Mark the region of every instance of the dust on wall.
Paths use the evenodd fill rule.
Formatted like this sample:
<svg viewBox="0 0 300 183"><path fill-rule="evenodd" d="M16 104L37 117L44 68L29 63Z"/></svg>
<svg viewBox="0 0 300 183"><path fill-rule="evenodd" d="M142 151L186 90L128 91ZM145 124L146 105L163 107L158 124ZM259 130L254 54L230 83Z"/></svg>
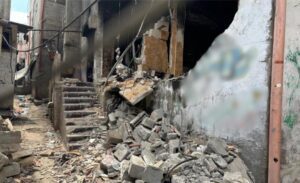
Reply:
<svg viewBox="0 0 300 183"><path fill-rule="evenodd" d="M170 81L163 82L159 90L160 95L158 103L170 117L173 122L183 127L205 132L207 135L225 138L239 145L243 153L243 158L253 174L257 182L266 182L267 160L267 137L269 85L270 68L273 6L273 0L258 1L254 0L240 0L239 4L239 8L232 23L227 30L216 39L205 55L204 54L197 64L183 81L181 87L174 86L174 82ZM182 96L185 100L183 103Z"/></svg>

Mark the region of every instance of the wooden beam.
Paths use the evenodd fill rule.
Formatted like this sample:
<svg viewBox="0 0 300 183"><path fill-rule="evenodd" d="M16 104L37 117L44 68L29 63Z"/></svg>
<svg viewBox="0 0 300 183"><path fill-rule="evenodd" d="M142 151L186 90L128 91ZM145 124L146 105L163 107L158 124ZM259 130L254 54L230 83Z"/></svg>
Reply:
<svg viewBox="0 0 300 183"><path fill-rule="evenodd" d="M285 30L286 6L286 0L276 0L275 20L274 25L273 46L272 65L270 95L270 109L269 116L270 114L269 133L269 143L268 166L268 183L280 183L281 181L280 173L281 157L281 136L282 114L282 103L283 81L284 57Z"/></svg>

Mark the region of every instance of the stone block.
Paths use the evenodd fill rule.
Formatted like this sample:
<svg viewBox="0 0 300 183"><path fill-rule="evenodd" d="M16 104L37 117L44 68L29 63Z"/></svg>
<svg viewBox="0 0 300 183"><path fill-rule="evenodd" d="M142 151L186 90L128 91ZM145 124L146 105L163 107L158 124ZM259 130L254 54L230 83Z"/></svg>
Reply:
<svg viewBox="0 0 300 183"><path fill-rule="evenodd" d="M148 165L145 170L143 174L142 179L143 180L148 183L158 183L162 181L163 177L163 173L164 173L162 169L149 165Z"/></svg>
<svg viewBox="0 0 300 183"><path fill-rule="evenodd" d="M217 155L213 154L215 155L211 155L212 158L216 165L223 169L225 169L228 165L226 161L227 160L224 160L221 156Z"/></svg>
<svg viewBox="0 0 300 183"><path fill-rule="evenodd" d="M114 171L119 171L120 169L120 163L111 155L105 155L100 164L101 169L105 171L107 173L116 172Z"/></svg>
<svg viewBox="0 0 300 183"><path fill-rule="evenodd" d="M134 131L141 139L142 140L147 141L150 136L151 132L149 129L147 129L144 127L140 125L141 126L136 127Z"/></svg>
<svg viewBox="0 0 300 183"><path fill-rule="evenodd" d="M155 164L156 159L154 154L148 149L143 149L145 150L142 150L141 154L144 161L147 165L151 165Z"/></svg>
<svg viewBox="0 0 300 183"><path fill-rule="evenodd" d="M210 158L206 159L204 159L204 164L207 168L209 171L209 172L213 172L213 171L217 170L217 167L213 160Z"/></svg>
<svg viewBox="0 0 300 183"><path fill-rule="evenodd" d="M223 157L228 155L228 151L227 153L226 148L227 145L225 141L221 139L217 138L212 138L210 139L209 139L206 150L205 152L210 153L215 153L220 155L223 156Z"/></svg>
<svg viewBox="0 0 300 183"><path fill-rule="evenodd" d="M124 144L118 144L116 147L116 151L114 152L114 156L120 161L124 160L129 154L130 152L128 146Z"/></svg>
<svg viewBox="0 0 300 183"><path fill-rule="evenodd" d="M33 154L32 150L22 150L11 154L13 160L15 160L26 157L31 156Z"/></svg>
<svg viewBox="0 0 300 183"><path fill-rule="evenodd" d="M172 139L174 140L169 140L168 144L169 146L169 152L172 153L177 153L178 152L180 147L180 143L179 139Z"/></svg>
<svg viewBox="0 0 300 183"><path fill-rule="evenodd" d="M9 161L8 157L0 152L0 171L1 169L4 165L5 165L9 163Z"/></svg>
<svg viewBox="0 0 300 183"><path fill-rule="evenodd" d="M18 175L22 172L21 171L19 163L14 162L12 163L7 165L3 167L2 168L0 171L0 177L6 177L4 178L11 177L17 175Z"/></svg>
<svg viewBox="0 0 300 183"><path fill-rule="evenodd" d="M108 143L117 144L122 142L123 140L123 134L121 129L119 128L115 128L117 129L109 130L107 133L107 139Z"/></svg>
<svg viewBox="0 0 300 183"><path fill-rule="evenodd" d="M139 156L132 155L130 160L130 164L129 167L128 172L130 176L130 177L138 179L141 179L143 175L145 168L145 163L142 158L138 157Z"/></svg>
<svg viewBox="0 0 300 183"><path fill-rule="evenodd" d="M152 129L155 125L156 124L155 121L150 118L147 117L143 119L142 124L143 126L149 129Z"/></svg>
<svg viewBox="0 0 300 183"><path fill-rule="evenodd" d="M21 132L19 131L0 131L0 144L8 144L21 143L22 139L21 141Z"/></svg>
<svg viewBox="0 0 300 183"><path fill-rule="evenodd" d="M5 153L5 154L14 152L18 151L21 147L20 148L20 144L0 144L0 152Z"/></svg>
<svg viewBox="0 0 300 183"><path fill-rule="evenodd" d="M132 179L129 175L128 171L130 162L128 160L124 160L121 162L120 169L120 178L123 182L124 180L127 181L132 181Z"/></svg>

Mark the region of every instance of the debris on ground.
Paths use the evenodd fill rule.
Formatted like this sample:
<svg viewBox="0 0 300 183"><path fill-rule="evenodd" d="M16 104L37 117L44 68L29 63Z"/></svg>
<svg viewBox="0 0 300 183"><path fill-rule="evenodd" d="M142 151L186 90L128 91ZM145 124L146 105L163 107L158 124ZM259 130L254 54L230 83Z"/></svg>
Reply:
<svg viewBox="0 0 300 183"><path fill-rule="evenodd" d="M18 175L21 173L21 167L24 162L24 158L25 159L32 156L32 151L30 150L22 150L20 144L22 142L21 135L21 131L15 131L12 123L9 118L5 119L3 119L0 115L0 182L4 182L7 178Z"/></svg>

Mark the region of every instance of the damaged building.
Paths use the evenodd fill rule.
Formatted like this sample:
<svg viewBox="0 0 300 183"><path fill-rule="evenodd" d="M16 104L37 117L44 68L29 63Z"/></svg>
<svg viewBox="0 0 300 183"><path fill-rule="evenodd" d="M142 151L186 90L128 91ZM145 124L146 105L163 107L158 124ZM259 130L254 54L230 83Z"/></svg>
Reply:
<svg viewBox="0 0 300 183"><path fill-rule="evenodd" d="M174 183L189 182L236 182L247 183L280 182L289 183L300 181L298 177L298 135L299 51L299 22L296 18L299 13L299 1L269 0L260 1L250 0L192 0L188 1L178 0L28 0L28 26L11 22L7 12L11 5L10 0L2 0L0 10L1 49L0 54L0 107L14 114L1 114L0 123L0 181L59 182L130 182L147 183L170 182ZM18 39L22 45L17 46L17 32L21 33ZM9 84L8 70L13 77ZM21 61L25 64L19 69Z"/></svg>

